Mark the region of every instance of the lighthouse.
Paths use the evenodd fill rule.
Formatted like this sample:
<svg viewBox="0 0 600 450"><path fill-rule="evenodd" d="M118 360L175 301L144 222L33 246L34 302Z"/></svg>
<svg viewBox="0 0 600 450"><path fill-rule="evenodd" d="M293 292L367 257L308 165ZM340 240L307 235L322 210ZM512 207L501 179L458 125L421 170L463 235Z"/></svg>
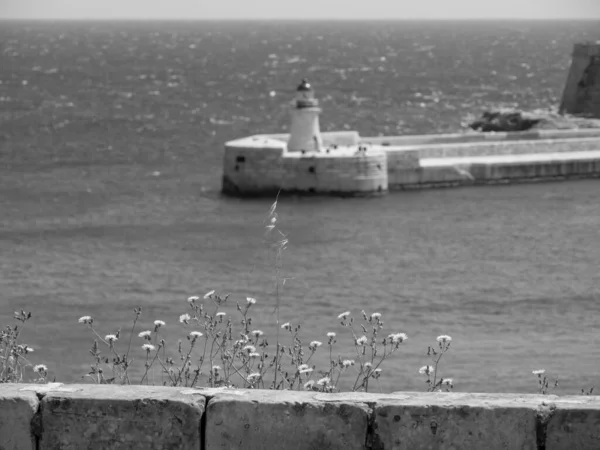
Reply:
<svg viewBox="0 0 600 450"><path fill-rule="evenodd" d="M318 101L314 96L314 92L310 84L306 79L303 79L297 89L295 105L291 112L291 119L290 134L287 149L290 152L299 152L303 151L308 152L321 151L322 141L319 124L319 115L321 111L318 105Z"/></svg>

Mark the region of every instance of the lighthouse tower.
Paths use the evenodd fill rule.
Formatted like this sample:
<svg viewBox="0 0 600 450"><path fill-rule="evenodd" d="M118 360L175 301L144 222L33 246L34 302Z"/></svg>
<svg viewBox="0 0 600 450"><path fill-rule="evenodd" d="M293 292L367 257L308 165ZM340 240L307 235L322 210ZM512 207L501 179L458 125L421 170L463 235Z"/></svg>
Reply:
<svg viewBox="0 0 600 450"><path fill-rule="evenodd" d="M299 86L298 85L295 106L291 112L291 122L290 133L287 150L290 152L311 151L321 151L322 141L319 124L319 115L321 110L318 106L318 101L314 96L314 92L310 84L306 79L303 79Z"/></svg>

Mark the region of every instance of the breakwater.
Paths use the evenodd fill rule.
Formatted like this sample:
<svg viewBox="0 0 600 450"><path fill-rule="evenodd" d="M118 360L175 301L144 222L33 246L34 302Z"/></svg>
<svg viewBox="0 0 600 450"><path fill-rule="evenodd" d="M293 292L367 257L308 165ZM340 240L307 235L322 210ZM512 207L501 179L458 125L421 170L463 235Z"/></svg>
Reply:
<svg viewBox="0 0 600 450"><path fill-rule="evenodd" d="M146 386L70 385L53 383L46 385L0 384L0 448L14 450L73 449L169 449L190 450L226 448L231 449L398 449L432 448L439 449L544 449L548 450L597 449L599 438L597 424L600 419L600 396L571 396L500 394L399 392L388 394L297 392L293 391L202 389Z"/></svg>
<svg viewBox="0 0 600 450"><path fill-rule="evenodd" d="M254 136L229 142L225 145L223 184L223 192L234 195L273 195L278 192L336 194L344 195L378 194L393 190L438 187L560 180L600 177L600 129L576 129L572 130L547 130L485 134L459 134L408 136L364 137L353 131L321 133L324 151L290 152L286 150L288 134Z"/></svg>

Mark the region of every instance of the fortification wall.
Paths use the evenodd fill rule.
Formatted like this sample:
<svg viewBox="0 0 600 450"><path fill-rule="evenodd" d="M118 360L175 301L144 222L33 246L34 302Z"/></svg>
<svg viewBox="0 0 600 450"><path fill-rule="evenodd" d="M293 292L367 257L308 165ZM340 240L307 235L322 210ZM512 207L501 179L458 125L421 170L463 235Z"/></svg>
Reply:
<svg viewBox="0 0 600 450"><path fill-rule="evenodd" d="M362 195L382 193L388 190L387 158L385 152L379 149L370 149L366 152L358 152L356 147L341 148L318 152L305 153L285 151L285 143L272 137L258 136L226 143L224 157L223 192L238 195L276 195L279 190L291 193L314 193L348 195ZM336 135L339 141L354 141L357 137L349 133Z"/></svg>
<svg viewBox="0 0 600 450"><path fill-rule="evenodd" d="M335 449L346 450L435 448L440 449L496 449L597 450L600 437L600 396L574 396L450 393L422 393L400 392L389 394L295 392L291 391L196 389L145 386L65 385L55 383L47 385L0 384L0 448L7 450L106 449L151 450L155 449L208 450L220 448L252 450L265 449Z"/></svg>
<svg viewBox="0 0 600 450"><path fill-rule="evenodd" d="M589 116L600 118L600 42L595 43L583 43L575 44L572 56L572 61L571 66L565 86L560 108L561 113L578 114L591 115Z"/></svg>

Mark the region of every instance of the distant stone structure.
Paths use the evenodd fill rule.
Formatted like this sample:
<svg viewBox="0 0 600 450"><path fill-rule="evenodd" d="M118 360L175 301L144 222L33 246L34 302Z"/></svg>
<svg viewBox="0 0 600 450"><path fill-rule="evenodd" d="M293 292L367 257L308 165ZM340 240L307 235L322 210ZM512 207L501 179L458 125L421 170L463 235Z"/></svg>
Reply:
<svg viewBox="0 0 600 450"><path fill-rule="evenodd" d="M584 115L592 117L600 118L600 41L593 43L583 43L575 44L572 59L571 67L565 87L560 107L560 114Z"/></svg>

